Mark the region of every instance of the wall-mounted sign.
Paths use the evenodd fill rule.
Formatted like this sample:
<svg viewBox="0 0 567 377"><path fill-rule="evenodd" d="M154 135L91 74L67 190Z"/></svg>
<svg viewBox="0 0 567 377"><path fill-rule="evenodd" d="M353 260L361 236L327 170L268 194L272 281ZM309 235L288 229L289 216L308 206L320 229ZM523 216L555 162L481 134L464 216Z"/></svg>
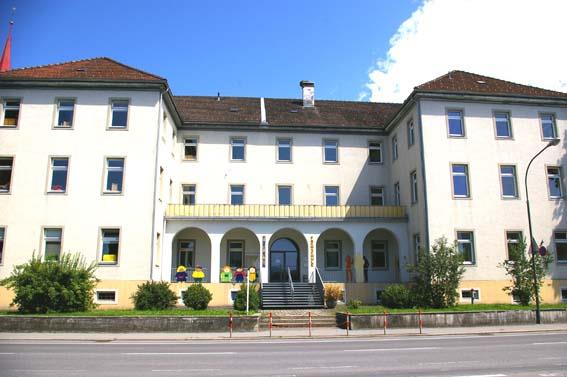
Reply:
<svg viewBox="0 0 567 377"><path fill-rule="evenodd" d="M309 253L310 259L310 266L313 267L314 267L314 261L315 257L314 252L314 245L313 236L311 236L310 239L310 249Z"/></svg>
<svg viewBox="0 0 567 377"><path fill-rule="evenodd" d="M266 236L262 236L262 242L261 259L261 263L263 268L267 267L266 266Z"/></svg>

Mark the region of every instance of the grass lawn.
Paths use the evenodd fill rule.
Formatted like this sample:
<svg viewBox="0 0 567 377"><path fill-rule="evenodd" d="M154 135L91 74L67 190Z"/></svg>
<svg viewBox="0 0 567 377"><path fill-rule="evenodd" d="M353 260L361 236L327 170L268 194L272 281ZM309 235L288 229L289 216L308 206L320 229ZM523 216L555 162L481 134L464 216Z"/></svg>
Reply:
<svg viewBox="0 0 567 377"><path fill-rule="evenodd" d="M534 310L536 306L523 306L511 304L461 304L453 307L441 309L434 309L432 308L422 309L422 312L460 312L483 311L506 310ZM338 312L345 312L347 311L354 314L376 314L374 313L382 314L385 310L389 313L414 313L419 310L415 308L393 309L386 308L382 306L377 305L373 306L362 306L357 309L349 309L345 306L336 308ZM567 304L542 304L540 309L563 309L567 310Z"/></svg>
<svg viewBox="0 0 567 377"><path fill-rule="evenodd" d="M234 316L239 316L246 315L246 313L223 308L216 309L196 310L181 308L173 308L175 309L163 310L148 310L146 311L130 309L122 309L94 310L86 312L60 313L35 314L33 315L50 316L228 316L231 311L232 311ZM0 315L26 315L13 311L0 311ZM248 314L256 314L253 310Z"/></svg>

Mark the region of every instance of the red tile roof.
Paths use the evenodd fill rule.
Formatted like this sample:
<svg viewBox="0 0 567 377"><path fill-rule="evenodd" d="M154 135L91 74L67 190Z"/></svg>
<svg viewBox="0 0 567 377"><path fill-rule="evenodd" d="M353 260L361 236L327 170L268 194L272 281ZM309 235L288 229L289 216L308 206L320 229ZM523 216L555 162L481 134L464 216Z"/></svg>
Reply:
<svg viewBox="0 0 567 377"><path fill-rule="evenodd" d="M239 124L245 123L260 124L261 119L260 102L260 98L238 97L220 97L220 102L217 97L209 96L173 96L174 102L183 122L194 123L202 123L207 124L211 123L222 124L228 124L232 123Z"/></svg>
<svg viewBox="0 0 567 377"><path fill-rule="evenodd" d="M567 93L564 93L511 82L468 72L455 70L448 73L435 79L420 85L414 89L417 91L447 92L452 93L494 95L508 95L530 97L540 97L567 98Z"/></svg>
<svg viewBox="0 0 567 377"><path fill-rule="evenodd" d="M34 67L15 69L0 73L0 80L4 79L17 80L40 80L45 79L50 80L105 81L115 81L119 82L130 81L165 82L166 79L140 70L126 65L106 57L95 58Z"/></svg>

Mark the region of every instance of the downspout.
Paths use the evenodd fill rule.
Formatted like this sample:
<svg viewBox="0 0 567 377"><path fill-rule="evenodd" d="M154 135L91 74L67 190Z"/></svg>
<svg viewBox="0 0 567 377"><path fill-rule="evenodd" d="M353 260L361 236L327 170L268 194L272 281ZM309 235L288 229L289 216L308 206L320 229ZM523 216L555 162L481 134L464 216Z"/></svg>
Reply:
<svg viewBox="0 0 567 377"><path fill-rule="evenodd" d="M423 129L421 107L421 101L418 96L417 101L418 120L419 126L420 146L421 166L421 170L423 181L424 206L425 224L425 233L424 242L425 250L429 250L430 245L429 240L429 221L428 208L427 189L426 170L425 165L424 148Z"/></svg>

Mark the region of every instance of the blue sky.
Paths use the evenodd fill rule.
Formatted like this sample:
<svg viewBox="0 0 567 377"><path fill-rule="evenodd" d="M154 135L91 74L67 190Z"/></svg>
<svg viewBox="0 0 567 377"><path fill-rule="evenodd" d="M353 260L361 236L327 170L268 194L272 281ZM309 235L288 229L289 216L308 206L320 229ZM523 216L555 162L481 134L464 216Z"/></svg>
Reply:
<svg viewBox="0 0 567 377"><path fill-rule="evenodd" d="M354 1L323 0L249 1L112 1L68 0L46 1L14 0L0 2L2 44L5 38L12 3L16 8L12 53L12 67L31 66L99 56L106 56L167 78L175 94L215 95L218 90L224 95L282 97L299 97L299 80L306 79L315 81L317 98L356 99L367 83L369 71L377 59L385 56L390 39L402 21L410 16L420 3L414 0L378 1L374 0Z"/></svg>

